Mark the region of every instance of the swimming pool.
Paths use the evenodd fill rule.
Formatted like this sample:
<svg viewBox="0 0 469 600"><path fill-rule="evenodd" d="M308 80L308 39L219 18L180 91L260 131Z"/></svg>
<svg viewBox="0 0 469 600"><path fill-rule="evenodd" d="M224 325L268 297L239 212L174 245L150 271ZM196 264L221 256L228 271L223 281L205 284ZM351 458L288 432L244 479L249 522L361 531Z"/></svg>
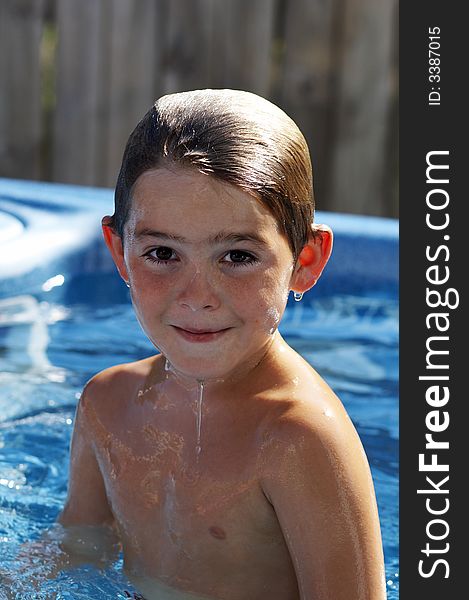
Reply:
<svg viewBox="0 0 469 600"><path fill-rule="evenodd" d="M129 303L127 290L118 277L101 241L99 226L101 216L112 213L112 191L106 190L6 180L0 180L0 570L18 574L15 559L19 546L53 524L66 496L68 449L76 402L85 381L94 373L113 364L146 357L154 350L138 326ZM343 401L361 437L370 462L377 495L384 546L389 600L398 599L398 438L397 223L391 220L318 213L316 220L331 225L337 235L333 257L318 285L299 303L290 302L280 328L286 340L314 365ZM121 572L122 560L105 570L83 567L64 573L35 592L25 579L17 582L17 598L121 598L132 586Z"/></svg>

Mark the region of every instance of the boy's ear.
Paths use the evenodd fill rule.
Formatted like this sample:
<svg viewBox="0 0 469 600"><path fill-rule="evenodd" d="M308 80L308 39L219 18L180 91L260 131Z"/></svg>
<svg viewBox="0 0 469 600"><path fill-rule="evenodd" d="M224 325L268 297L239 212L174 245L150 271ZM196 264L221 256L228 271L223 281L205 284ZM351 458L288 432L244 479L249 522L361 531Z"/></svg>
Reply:
<svg viewBox="0 0 469 600"><path fill-rule="evenodd" d="M129 282L129 278L124 258L124 252L122 240L120 236L116 232L111 224L113 220L108 215L102 218L102 229L105 242L122 279L127 283Z"/></svg>
<svg viewBox="0 0 469 600"><path fill-rule="evenodd" d="M296 262L291 281L290 287L293 291L304 293L315 285L330 257L333 245L333 234L331 229L326 225L312 224L312 228L310 237L307 243L302 250Z"/></svg>

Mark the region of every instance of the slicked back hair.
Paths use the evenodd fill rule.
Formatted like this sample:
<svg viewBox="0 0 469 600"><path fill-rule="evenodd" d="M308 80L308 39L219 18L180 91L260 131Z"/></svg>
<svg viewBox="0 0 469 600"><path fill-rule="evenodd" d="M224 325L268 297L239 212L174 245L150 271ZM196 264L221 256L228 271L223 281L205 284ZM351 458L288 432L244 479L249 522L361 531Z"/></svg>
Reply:
<svg viewBox="0 0 469 600"><path fill-rule="evenodd" d="M205 89L166 95L157 100L131 133L125 149L115 192L115 211L111 223L117 233L122 237L131 206L133 186L141 174L154 168L177 165L193 169L240 188L258 198L270 211L277 221L281 232L286 236L295 260L309 238L314 214L314 202L311 161L307 144L297 125L278 107L257 95L243 91L216 89Z"/></svg>

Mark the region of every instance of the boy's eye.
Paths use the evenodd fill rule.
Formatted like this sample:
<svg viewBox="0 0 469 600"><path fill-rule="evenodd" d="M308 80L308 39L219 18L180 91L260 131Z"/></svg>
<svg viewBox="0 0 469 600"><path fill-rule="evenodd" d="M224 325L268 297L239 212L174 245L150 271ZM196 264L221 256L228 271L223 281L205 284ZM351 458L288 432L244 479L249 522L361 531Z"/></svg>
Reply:
<svg viewBox="0 0 469 600"><path fill-rule="evenodd" d="M171 248L167 247L159 247L154 250L154 253L156 257L160 260L169 260L171 257L173 252Z"/></svg>
<svg viewBox="0 0 469 600"><path fill-rule="evenodd" d="M148 258L155 261L159 261L163 262L171 260L173 256L173 250L169 247L162 246L153 249L146 254Z"/></svg>
<svg viewBox="0 0 469 600"><path fill-rule="evenodd" d="M226 254L224 258L226 262L237 264L249 264L254 262L257 260L251 253L241 250L232 250Z"/></svg>

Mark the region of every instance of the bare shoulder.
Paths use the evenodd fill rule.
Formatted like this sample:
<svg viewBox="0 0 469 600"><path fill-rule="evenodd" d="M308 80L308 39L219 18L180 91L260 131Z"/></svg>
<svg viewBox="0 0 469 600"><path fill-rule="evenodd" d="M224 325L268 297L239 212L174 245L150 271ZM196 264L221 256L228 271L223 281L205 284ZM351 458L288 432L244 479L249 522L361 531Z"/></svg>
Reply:
<svg viewBox="0 0 469 600"><path fill-rule="evenodd" d="M152 371L157 368L162 357L158 355L141 360L117 365L106 369L93 376L86 384L81 395L78 409L89 417L96 412L106 412L110 409L116 409L123 403L136 394Z"/></svg>
<svg viewBox="0 0 469 600"><path fill-rule="evenodd" d="M301 359L291 363L292 371L291 384L284 389L285 396L278 401L263 433L265 457L267 465L275 464L278 468L266 471L266 488L282 478L284 469L291 477L295 476L313 480L319 480L332 490L347 480L356 482L358 486L370 489L372 485L369 467L362 443L353 424L340 399L318 373Z"/></svg>
<svg viewBox="0 0 469 600"><path fill-rule="evenodd" d="M125 422L125 407L161 359L157 356L140 361L115 366L98 373L87 383L78 403L73 431L70 454L70 465L69 488L66 503L58 521L65 525L91 525L112 524L115 519L109 503L99 457L106 448L112 435L117 435L121 432Z"/></svg>
<svg viewBox="0 0 469 600"><path fill-rule="evenodd" d="M288 440L297 435L301 437L305 435L312 439L319 438L323 440L356 431L341 401L324 379L301 357L292 350L285 368L288 375L284 380L288 383L280 386L282 395L280 404L281 410L275 411L275 418L270 421L273 435L280 440Z"/></svg>

